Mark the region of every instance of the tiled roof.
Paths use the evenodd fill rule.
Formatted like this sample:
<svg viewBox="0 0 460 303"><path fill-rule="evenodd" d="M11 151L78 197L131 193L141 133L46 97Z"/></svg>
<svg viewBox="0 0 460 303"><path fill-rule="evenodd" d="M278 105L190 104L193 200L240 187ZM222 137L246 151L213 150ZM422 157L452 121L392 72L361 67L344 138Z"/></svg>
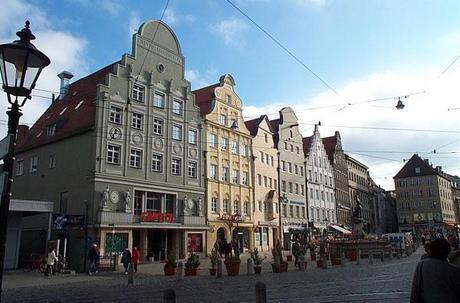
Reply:
<svg viewBox="0 0 460 303"><path fill-rule="evenodd" d="M312 140L313 140L313 136L309 136L311 137L306 137L302 138L303 146L303 148L305 156L308 154L309 154L310 149Z"/></svg>
<svg viewBox="0 0 460 303"><path fill-rule="evenodd" d="M46 144L63 139L88 130L94 127L95 123L97 85L104 83L105 77L108 73L112 72L113 64L111 64L94 73L89 75L70 84L68 92L63 99L54 101L22 138L18 138L17 152L21 152ZM55 130L53 135L47 136L48 127L55 124Z"/></svg>
<svg viewBox="0 0 460 303"><path fill-rule="evenodd" d="M209 86L192 91L193 94L195 94L196 100L196 104L199 106L200 110L202 116L209 114L212 110L214 106L214 102L215 94L214 95L215 88L221 86L220 82Z"/></svg>
<svg viewBox="0 0 460 303"><path fill-rule="evenodd" d="M259 125L264 118L265 116L263 115L258 118L246 121L245 122L246 127L249 131L251 135L251 136L255 137L256 136L258 131Z"/></svg>
<svg viewBox="0 0 460 303"><path fill-rule="evenodd" d="M441 172L439 172L416 154L414 154L401 169L393 178L403 178L420 176L439 175L445 177ZM415 168L419 168L420 172L416 174Z"/></svg>
<svg viewBox="0 0 460 303"><path fill-rule="evenodd" d="M278 119L274 120L270 120L270 124L272 128L274 133L277 133L279 131L279 127L281 120L282 119Z"/></svg>
<svg viewBox="0 0 460 303"><path fill-rule="evenodd" d="M331 164L335 163L334 162L334 154L337 142L337 140L336 136L330 136L332 137L328 137L322 138L322 140L326 153Z"/></svg>

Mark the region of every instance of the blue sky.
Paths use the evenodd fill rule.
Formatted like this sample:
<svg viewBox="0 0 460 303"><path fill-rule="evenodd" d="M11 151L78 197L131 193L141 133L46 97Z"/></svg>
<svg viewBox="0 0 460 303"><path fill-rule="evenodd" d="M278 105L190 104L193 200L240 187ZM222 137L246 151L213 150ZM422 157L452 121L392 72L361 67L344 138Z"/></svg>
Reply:
<svg viewBox="0 0 460 303"><path fill-rule="evenodd" d="M341 132L345 148L353 156L370 166L372 176L387 189L394 187L391 178L403 164L402 160L410 157L412 152L427 152L460 138L460 133L390 131L343 128L338 126L373 127L460 131L457 107L460 94L458 87L460 59L440 76L441 72L460 55L460 5L458 0L429 1L355 0L231 0L276 38L340 94L333 93L224 0L170 0L164 19L177 34L186 60L187 77L192 83L194 89L217 81L220 75L230 73L235 77L238 91L245 105L245 116L253 116L265 113L276 113L282 106L292 106L297 110L304 136L311 135L313 122L322 121L321 133L326 136L337 130ZM131 49L131 35L143 21L159 18L167 1L89 0L30 0L5 0L0 13L0 42L11 41L15 31L21 28L25 18L29 18L37 36L36 45L50 55L53 64L37 85L52 90L58 90L57 73L64 69L71 70L77 78L117 60ZM446 155L422 154L451 173L460 174L459 145L458 141L442 148ZM377 98L406 95L418 91L427 92L405 99L406 109L396 112L394 99L360 105L354 103ZM24 121L32 123L48 104L46 99L38 100L25 111ZM313 111L309 107L342 104L335 107ZM347 103L355 104L341 109ZM387 151L380 153L372 153L368 151ZM395 154L388 151L407 152Z"/></svg>

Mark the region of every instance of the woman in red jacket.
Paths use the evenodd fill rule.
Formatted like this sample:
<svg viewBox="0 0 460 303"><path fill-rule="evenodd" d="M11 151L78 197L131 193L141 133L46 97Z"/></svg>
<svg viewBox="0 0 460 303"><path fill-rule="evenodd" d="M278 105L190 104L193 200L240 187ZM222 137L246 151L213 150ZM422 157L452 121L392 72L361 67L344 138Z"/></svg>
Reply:
<svg viewBox="0 0 460 303"><path fill-rule="evenodd" d="M140 259L140 255L138 250L137 247L134 247L132 253L132 262L134 266L134 270L137 274L137 266L139 263Z"/></svg>

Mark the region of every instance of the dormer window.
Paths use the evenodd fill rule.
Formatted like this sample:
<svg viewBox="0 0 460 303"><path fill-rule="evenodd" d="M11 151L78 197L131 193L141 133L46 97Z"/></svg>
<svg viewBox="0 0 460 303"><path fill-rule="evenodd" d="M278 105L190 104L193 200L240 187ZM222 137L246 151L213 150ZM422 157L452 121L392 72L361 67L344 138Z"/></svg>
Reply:
<svg viewBox="0 0 460 303"><path fill-rule="evenodd" d="M420 167L416 167L415 169L415 173L418 174L420 174Z"/></svg>
<svg viewBox="0 0 460 303"><path fill-rule="evenodd" d="M219 117L219 122L221 125L225 125L226 127L227 123L227 116L223 114L222 113Z"/></svg>
<svg viewBox="0 0 460 303"><path fill-rule="evenodd" d="M50 124L52 125L48 125L47 128L47 136L50 137L54 135L56 130L56 124Z"/></svg>
<svg viewBox="0 0 460 303"><path fill-rule="evenodd" d="M231 102L231 96L230 95L226 95L225 98L226 103L230 104Z"/></svg>

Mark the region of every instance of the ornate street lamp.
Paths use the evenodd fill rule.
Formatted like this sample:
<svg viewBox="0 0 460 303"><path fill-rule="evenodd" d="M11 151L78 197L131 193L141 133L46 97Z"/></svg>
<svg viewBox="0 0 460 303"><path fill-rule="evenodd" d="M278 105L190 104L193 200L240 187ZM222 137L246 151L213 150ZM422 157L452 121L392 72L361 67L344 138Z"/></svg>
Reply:
<svg viewBox="0 0 460 303"><path fill-rule="evenodd" d="M30 94L43 68L50 64L50 59L33 45L30 41L36 39L30 29L30 22L26 21L24 28L15 34L21 39L9 43L0 45L0 68L3 84L2 88L6 92L8 101L11 106L9 111L7 111L8 119L8 136L0 142L0 155L3 160L3 170L0 176L0 187L2 187L2 191L0 211L0 302L1 296L6 243L7 223L11 192L11 187L13 179L13 170L17 128L19 123L19 119L22 115L20 108L23 106L26 100L31 98Z"/></svg>

